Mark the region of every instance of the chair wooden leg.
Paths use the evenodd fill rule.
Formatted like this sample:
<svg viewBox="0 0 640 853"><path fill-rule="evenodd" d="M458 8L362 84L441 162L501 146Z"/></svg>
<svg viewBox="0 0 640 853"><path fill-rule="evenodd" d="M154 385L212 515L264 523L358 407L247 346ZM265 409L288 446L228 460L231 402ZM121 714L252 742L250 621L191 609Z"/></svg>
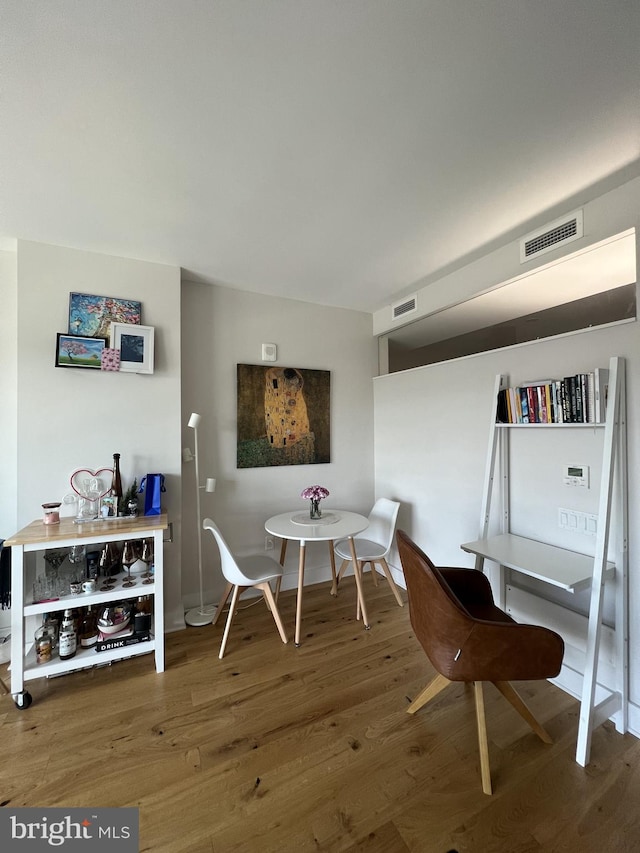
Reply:
<svg viewBox="0 0 640 853"><path fill-rule="evenodd" d="M442 691L446 687L452 682L441 674L437 674L413 701L407 709L407 713L411 714L415 713L428 702Z"/></svg>
<svg viewBox="0 0 640 853"><path fill-rule="evenodd" d="M233 585L227 582L225 590L221 598L217 607L212 621L212 625L216 624L219 617L223 610L229 596L233 589Z"/></svg>
<svg viewBox="0 0 640 853"><path fill-rule="evenodd" d="M486 722L483 691L483 683L478 681L474 685L479 748L481 768L482 787L485 794L491 795L492 791Z"/></svg>
<svg viewBox="0 0 640 853"><path fill-rule="evenodd" d="M522 698L518 693L510 682L501 681L499 682L492 682L495 686L529 725L542 741L548 744L554 743L550 736L534 716Z"/></svg>
<svg viewBox="0 0 640 853"><path fill-rule="evenodd" d="M345 572L346 569L350 561L344 559L341 564L340 568L335 577L332 588L331 594L337 596L338 585ZM335 561L332 565L335 571Z"/></svg>
<svg viewBox="0 0 640 853"><path fill-rule="evenodd" d="M233 617L235 613L238 598L240 591L240 586L233 586L233 592L228 614L219 653L219 659L223 658Z"/></svg>
<svg viewBox="0 0 640 853"><path fill-rule="evenodd" d="M388 565L386 559L382 558L379 562L380 562L387 580L399 606L403 607L404 603L401 597L398 589L392 576ZM374 569L373 562L372 564L372 570Z"/></svg>
<svg viewBox="0 0 640 853"><path fill-rule="evenodd" d="M261 589L271 612L283 643L287 643L288 641L280 615L278 610L277 605L270 586L268 582L257 584L257 588Z"/></svg>
<svg viewBox="0 0 640 853"><path fill-rule="evenodd" d="M332 578L332 586L330 592L331 596L337 596L337 580L335 559L334 542L333 540L330 540L328 544L329 545L330 563Z"/></svg>
<svg viewBox="0 0 640 853"><path fill-rule="evenodd" d="M367 562L369 563L370 568L370 572L375 587L379 586L378 585L378 576L377 572L375 568L375 561L371 560L372 561L363 561L361 565L363 573L364 573L364 568Z"/></svg>

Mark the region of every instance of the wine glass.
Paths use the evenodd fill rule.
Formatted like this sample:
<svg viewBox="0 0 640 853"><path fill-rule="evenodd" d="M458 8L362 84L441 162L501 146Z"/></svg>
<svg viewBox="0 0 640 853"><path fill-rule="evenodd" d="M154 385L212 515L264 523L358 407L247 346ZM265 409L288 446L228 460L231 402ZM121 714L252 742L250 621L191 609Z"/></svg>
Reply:
<svg viewBox="0 0 640 853"><path fill-rule="evenodd" d="M115 585L114 569L118 562L118 552L114 542L107 542L104 546L101 552L99 562L100 569L104 579L103 583L100 589L105 591L113 589Z"/></svg>
<svg viewBox="0 0 640 853"><path fill-rule="evenodd" d="M126 540L124 543L122 555L122 563L126 566L128 575L126 579L123 583L123 588L129 588L135 585L136 583L131 577L130 569L132 564L138 559L138 556L134 542L130 540Z"/></svg>
<svg viewBox="0 0 640 853"><path fill-rule="evenodd" d="M151 566L154 560L154 544L153 539L145 539L143 544L142 553L140 559L147 565L147 570L142 577L144 577L143 584L152 584L154 581L154 576L151 570Z"/></svg>

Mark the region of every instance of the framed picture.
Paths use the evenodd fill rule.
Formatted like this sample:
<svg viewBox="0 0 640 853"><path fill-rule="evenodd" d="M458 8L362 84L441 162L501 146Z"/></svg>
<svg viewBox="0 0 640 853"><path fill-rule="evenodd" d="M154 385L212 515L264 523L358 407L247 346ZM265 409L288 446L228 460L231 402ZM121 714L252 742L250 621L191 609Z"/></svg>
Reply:
<svg viewBox="0 0 640 853"><path fill-rule="evenodd" d="M120 371L149 374L154 373L154 327L148 326L126 324L117 322L111 322L110 344L111 348L120 349Z"/></svg>
<svg viewBox="0 0 640 853"><path fill-rule="evenodd" d="M246 468L327 463L331 462L330 447L330 371L303 368L237 364L237 468Z"/></svg>
<svg viewBox="0 0 640 853"><path fill-rule="evenodd" d="M108 337L110 324L114 322L130 324L141 324L141 302L137 301L89 294L72 292L69 301L69 334L90 337Z"/></svg>
<svg viewBox="0 0 640 853"><path fill-rule="evenodd" d="M55 367L73 367L101 369L101 355L107 343L105 338L88 337L59 333L57 333Z"/></svg>

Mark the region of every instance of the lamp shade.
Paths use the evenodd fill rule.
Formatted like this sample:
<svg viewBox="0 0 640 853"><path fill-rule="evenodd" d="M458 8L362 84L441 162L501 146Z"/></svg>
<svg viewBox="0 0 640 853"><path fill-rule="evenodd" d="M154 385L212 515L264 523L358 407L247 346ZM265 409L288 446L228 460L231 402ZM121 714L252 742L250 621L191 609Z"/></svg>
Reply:
<svg viewBox="0 0 640 853"><path fill-rule="evenodd" d="M188 423L188 427L195 429L199 426L201 419L200 414L196 413L192 413L189 419Z"/></svg>

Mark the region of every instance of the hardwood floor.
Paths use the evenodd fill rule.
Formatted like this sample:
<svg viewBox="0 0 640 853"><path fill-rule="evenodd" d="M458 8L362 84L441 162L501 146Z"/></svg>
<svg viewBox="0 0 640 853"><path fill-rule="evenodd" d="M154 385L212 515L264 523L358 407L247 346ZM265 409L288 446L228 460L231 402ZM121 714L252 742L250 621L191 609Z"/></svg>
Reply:
<svg viewBox="0 0 640 853"><path fill-rule="evenodd" d="M293 646L294 591L281 594L281 611L291 641L284 646L262 601L240 611L234 622L224 660L217 659L223 625L193 628L167 636L167 671L156 676L151 655L28 685L34 705L20 712L9 695L0 697L0 800L4 806L137 806L140 810L140 850L156 853L195 853L341 851L369 853L534 853L538 851L617 853L640 850L640 742L607 724L594 733L591 764L583 769L574 762L578 703L546 681L519 685L528 703L555 741L544 746L491 685L485 690L494 796L482 794L472 688L454 684L412 717L405 710L434 673L412 633L407 607L399 608L385 582L376 587L365 576L371 631L355 620L354 578L346 577L335 600L326 584L305 590L303 646Z"/></svg>

